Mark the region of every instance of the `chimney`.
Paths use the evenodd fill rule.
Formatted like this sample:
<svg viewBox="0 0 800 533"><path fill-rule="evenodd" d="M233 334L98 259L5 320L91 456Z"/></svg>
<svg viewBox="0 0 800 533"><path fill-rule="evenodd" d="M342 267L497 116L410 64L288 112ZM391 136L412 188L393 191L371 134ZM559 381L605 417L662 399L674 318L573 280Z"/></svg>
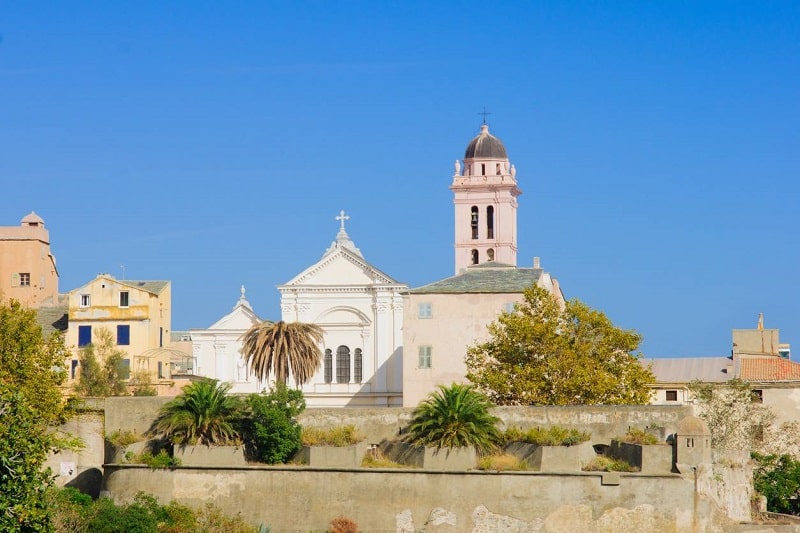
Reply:
<svg viewBox="0 0 800 533"><path fill-rule="evenodd" d="M533 260L533 268L536 269L540 269L540 257L534 257Z"/></svg>

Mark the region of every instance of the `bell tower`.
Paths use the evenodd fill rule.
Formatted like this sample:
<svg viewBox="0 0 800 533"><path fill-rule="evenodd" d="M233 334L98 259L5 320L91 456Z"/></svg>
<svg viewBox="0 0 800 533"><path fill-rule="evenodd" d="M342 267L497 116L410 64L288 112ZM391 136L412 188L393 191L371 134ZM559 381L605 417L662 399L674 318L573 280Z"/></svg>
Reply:
<svg viewBox="0 0 800 533"><path fill-rule="evenodd" d="M510 164L503 143L497 138L490 134L488 125L484 123L479 134L471 140L466 149L463 162L456 160L453 181L450 187L454 194L455 216L455 275L461 273L466 267L491 261L517 266L517 198L522 192L517 186L515 167Z"/></svg>

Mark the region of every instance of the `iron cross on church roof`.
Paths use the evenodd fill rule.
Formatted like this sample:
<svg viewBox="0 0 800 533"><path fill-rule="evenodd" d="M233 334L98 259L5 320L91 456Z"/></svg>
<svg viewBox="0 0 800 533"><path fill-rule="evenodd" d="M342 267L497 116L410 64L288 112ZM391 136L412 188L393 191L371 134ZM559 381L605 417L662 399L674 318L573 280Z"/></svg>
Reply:
<svg viewBox="0 0 800 533"><path fill-rule="evenodd" d="M344 210L341 210L338 216L335 217L335 219L340 221L340 230L341 232L345 232L345 221L350 219L350 216L346 215Z"/></svg>
<svg viewBox="0 0 800 533"><path fill-rule="evenodd" d="M485 125L487 124L486 119L487 115L494 114L492 113L487 111L485 106L483 106L483 108L482 112L477 113L480 115L483 115L483 124Z"/></svg>

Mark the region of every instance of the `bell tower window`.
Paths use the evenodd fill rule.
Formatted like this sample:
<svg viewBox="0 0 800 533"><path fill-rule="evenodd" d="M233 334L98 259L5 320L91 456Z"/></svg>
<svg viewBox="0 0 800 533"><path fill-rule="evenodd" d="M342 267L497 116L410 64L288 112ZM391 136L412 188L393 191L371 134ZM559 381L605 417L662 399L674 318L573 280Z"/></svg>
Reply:
<svg viewBox="0 0 800 533"><path fill-rule="evenodd" d="M494 210L493 206L489 206L486 208L487 226L487 239L494 239Z"/></svg>
<svg viewBox="0 0 800 533"><path fill-rule="evenodd" d="M486 166L485 164L481 164L481 175L485 176L486 174Z"/></svg>
<svg viewBox="0 0 800 533"><path fill-rule="evenodd" d="M478 239L478 230L479 210L477 206L472 206L471 211L471 223L472 239Z"/></svg>
<svg viewBox="0 0 800 533"><path fill-rule="evenodd" d="M479 262L479 253L477 249L473 249L471 252L471 264L476 266Z"/></svg>

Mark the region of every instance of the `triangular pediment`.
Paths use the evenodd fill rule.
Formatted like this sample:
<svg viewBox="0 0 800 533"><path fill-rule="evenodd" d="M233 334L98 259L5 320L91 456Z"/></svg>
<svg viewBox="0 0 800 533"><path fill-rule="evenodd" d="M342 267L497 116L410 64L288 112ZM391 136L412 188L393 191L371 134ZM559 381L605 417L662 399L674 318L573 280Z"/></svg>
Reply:
<svg viewBox="0 0 800 533"><path fill-rule="evenodd" d="M344 248L339 248L325 256L318 262L308 268L284 285L284 287L309 286L358 286L381 285L400 285L399 283L367 262L363 258Z"/></svg>
<svg viewBox="0 0 800 533"><path fill-rule="evenodd" d="M234 310L220 319L208 328L210 330L244 330L248 329L253 325L261 321L257 315L247 305L237 305Z"/></svg>

